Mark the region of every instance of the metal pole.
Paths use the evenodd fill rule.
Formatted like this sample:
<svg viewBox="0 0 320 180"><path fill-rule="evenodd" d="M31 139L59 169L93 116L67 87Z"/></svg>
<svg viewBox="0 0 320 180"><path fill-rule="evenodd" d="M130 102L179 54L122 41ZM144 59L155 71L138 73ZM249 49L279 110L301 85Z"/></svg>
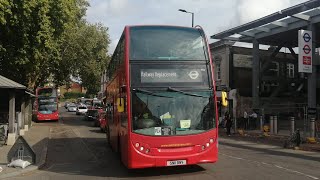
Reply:
<svg viewBox="0 0 320 180"><path fill-rule="evenodd" d="M314 138L315 136L315 118L313 117L311 118L310 119L310 137Z"/></svg>
<svg viewBox="0 0 320 180"><path fill-rule="evenodd" d="M236 134L237 128L237 118L235 116L234 121L234 131Z"/></svg>
<svg viewBox="0 0 320 180"><path fill-rule="evenodd" d="M274 132L274 122L273 117L275 116L270 116L270 134L273 134Z"/></svg>
<svg viewBox="0 0 320 180"><path fill-rule="evenodd" d="M259 80L260 74L260 67L259 50L259 43L257 39L253 39L253 47L252 54L253 58L252 63L252 89L253 105L253 109L255 109L259 108L260 103L259 100L259 90L260 78Z"/></svg>
<svg viewBox="0 0 320 180"><path fill-rule="evenodd" d="M277 134L278 134L277 123L277 116L274 116L274 133Z"/></svg>
<svg viewBox="0 0 320 180"><path fill-rule="evenodd" d="M192 27L194 27L194 13L190 13L192 14Z"/></svg>
<svg viewBox="0 0 320 180"><path fill-rule="evenodd" d="M304 110L304 129L303 136L306 137L307 135L307 108L305 105Z"/></svg>
<svg viewBox="0 0 320 180"><path fill-rule="evenodd" d="M295 117L290 117L290 122L291 126L290 130L291 134L293 134L295 129Z"/></svg>
<svg viewBox="0 0 320 180"><path fill-rule="evenodd" d="M263 133L263 116L260 116L260 129Z"/></svg>

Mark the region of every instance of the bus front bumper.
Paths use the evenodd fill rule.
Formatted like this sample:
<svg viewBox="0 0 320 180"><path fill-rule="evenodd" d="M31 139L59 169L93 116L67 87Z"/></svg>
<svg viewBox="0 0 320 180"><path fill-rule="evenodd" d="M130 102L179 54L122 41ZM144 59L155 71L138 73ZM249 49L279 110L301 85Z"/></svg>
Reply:
<svg viewBox="0 0 320 180"><path fill-rule="evenodd" d="M129 169L141 168L156 167L174 166L185 165L192 165L204 163L215 163L218 159L218 150L216 142L215 144L214 142L214 146L210 148L203 150L202 152L186 154L182 155L175 155L155 156L146 154L133 147L131 157L131 161L129 161L128 166ZM198 148L201 148L200 144Z"/></svg>

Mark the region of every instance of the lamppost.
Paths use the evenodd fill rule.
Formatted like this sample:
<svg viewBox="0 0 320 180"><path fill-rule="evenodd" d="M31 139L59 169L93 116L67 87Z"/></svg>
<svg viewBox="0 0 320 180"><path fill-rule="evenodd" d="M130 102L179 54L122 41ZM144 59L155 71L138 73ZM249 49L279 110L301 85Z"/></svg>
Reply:
<svg viewBox="0 0 320 180"><path fill-rule="evenodd" d="M192 14L192 28L194 25L194 13L193 12L189 12L183 9L179 9L179 11Z"/></svg>

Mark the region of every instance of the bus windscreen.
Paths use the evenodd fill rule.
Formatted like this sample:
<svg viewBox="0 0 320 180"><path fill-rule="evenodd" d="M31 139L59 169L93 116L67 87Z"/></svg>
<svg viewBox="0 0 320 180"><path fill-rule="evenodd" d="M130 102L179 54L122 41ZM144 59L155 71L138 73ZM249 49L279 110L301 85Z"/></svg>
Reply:
<svg viewBox="0 0 320 180"><path fill-rule="evenodd" d="M146 135L161 136L196 134L204 132L216 127L215 120L215 106L213 96L211 91L187 91L189 92L168 89L167 91L156 91L152 92L140 90L134 90L132 93L132 102L133 132Z"/></svg>

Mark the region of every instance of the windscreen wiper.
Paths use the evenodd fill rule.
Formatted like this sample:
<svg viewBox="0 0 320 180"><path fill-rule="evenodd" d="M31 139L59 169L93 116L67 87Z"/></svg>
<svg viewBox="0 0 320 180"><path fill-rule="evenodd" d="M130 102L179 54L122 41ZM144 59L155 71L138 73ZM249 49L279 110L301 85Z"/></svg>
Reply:
<svg viewBox="0 0 320 180"><path fill-rule="evenodd" d="M174 88L168 87L167 91L177 92L185 95L193 96L197 97L210 98L208 96L204 96L196 94L189 93L184 91L179 90Z"/></svg>
<svg viewBox="0 0 320 180"><path fill-rule="evenodd" d="M156 94L150 91L138 88L137 89L133 89L133 91L139 92L145 94L158 97L170 98L174 98L173 97L167 96Z"/></svg>

